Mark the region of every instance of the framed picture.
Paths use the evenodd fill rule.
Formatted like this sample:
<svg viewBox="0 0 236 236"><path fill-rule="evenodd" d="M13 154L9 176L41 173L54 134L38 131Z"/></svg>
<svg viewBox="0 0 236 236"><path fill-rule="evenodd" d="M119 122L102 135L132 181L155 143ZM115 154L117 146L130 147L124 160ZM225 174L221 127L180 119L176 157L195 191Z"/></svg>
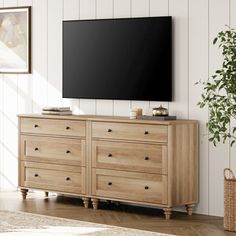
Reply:
<svg viewBox="0 0 236 236"><path fill-rule="evenodd" d="M31 7L15 7L13 8L0 8L0 73L31 73Z"/></svg>

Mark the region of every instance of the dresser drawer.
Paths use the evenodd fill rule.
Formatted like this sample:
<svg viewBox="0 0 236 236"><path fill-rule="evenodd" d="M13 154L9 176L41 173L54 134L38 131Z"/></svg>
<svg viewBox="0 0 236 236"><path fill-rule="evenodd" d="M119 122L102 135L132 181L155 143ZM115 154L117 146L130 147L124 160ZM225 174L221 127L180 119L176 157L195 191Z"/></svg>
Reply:
<svg viewBox="0 0 236 236"><path fill-rule="evenodd" d="M31 136L21 135L21 160L40 162L45 162L59 164L65 164L85 166L85 140L76 139L62 138L43 137Z"/></svg>
<svg viewBox="0 0 236 236"><path fill-rule="evenodd" d="M126 170L133 171L137 171L151 173L167 174L167 146L159 144L139 144L118 142L98 141L92 141L92 167L108 169Z"/></svg>
<svg viewBox="0 0 236 236"><path fill-rule="evenodd" d="M86 125L85 121L61 120L63 119L58 120L54 119L26 118L21 118L21 132L26 133L43 134L56 135L75 136L79 136L84 137L85 135L85 129Z"/></svg>
<svg viewBox="0 0 236 236"><path fill-rule="evenodd" d="M28 187L42 189L44 190L57 191L72 193L78 193L85 194L85 167L78 167L59 165L47 164L28 162L21 162L21 180L20 182L23 187Z"/></svg>
<svg viewBox="0 0 236 236"><path fill-rule="evenodd" d="M112 170L98 169L93 168L92 173L92 194L96 196L120 199L132 201L151 203L166 204L167 202L167 176L165 175L151 174L131 172L119 171Z"/></svg>
<svg viewBox="0 0 236 236"><path fill-rule="evenodd" d="M92 125L92 137L95 138L113 139L130 140L144 141L161 142L167 142L168 133L167 130L167 125L163 125L129 124L117 123L107 122L93 122Z"/></svg>

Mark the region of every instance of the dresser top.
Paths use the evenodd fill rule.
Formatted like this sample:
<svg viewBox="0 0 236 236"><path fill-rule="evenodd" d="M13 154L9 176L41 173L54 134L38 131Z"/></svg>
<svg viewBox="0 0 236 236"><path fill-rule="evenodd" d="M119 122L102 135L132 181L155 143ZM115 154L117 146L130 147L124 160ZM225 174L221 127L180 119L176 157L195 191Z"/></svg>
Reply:
<svg viewBox="0 0 236 236"><path fill-rule="evenodd" d="M180 119L172 120L153 120L133 119L128 118L130 117L118 116L111 116L91 115L52 115L32 114L19 114L18 117L25 118L31 118L50 119L70 120L80 120L97 121L112 122L129 123L133 123L152 124L163 124L163 125L187 123L199 123L195 120Z"/></svg>

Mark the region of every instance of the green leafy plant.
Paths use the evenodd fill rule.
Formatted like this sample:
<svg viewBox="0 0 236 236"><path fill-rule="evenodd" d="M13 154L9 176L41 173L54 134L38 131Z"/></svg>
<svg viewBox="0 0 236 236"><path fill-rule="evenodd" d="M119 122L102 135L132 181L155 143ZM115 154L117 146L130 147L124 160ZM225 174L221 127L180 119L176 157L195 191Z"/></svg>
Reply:
<svg viewBox="0 0 236 236"><path fill-rule="evenodd" d="M209 140L215 145L222 140L224 144L227 139L230 139L231 146L235 143L236 139L236 127L231 127L229 130L229 125L232 119L236 119L236 30L228 27L228 29L224 31L219 32L217 36L213 41L214 46L216 43L222 51L223 60L221 69L216 70L214 74L206 81L197 82L203 85L203 92L201 96L201 101L197 103L200 108L207 106L209 107L209 119L207 123L207 127L209 131Z"/></svg>

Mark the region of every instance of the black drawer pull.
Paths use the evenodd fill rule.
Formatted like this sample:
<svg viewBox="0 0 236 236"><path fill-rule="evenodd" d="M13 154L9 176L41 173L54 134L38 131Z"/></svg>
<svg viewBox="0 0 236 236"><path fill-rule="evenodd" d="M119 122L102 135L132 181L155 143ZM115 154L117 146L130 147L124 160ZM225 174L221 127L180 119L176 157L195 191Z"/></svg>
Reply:
<svg viewBox="0 0 236 236"><path fill-rule="evenodd" d="M145 186L146 191L148 189L150 188L147 186Z"/></svg>
<svg viewBox="0 0 236 236"><path fill-rule="evenodd" d="M36 177L38 177L38 174L33 175Z"/></svg>
<svg viewBox="0 0 236 236"><path fill-rule="evenodd" d="M147 156L143 159L148 160L149 160L149 157Z"/></svg>
<svg viewBox="0 0 236 236"><path fill-rule="evenodd" d="M39 149L37 147L33 150L38 151Z"/></svg>
<svg viewBox="0 0 236 236"><path fill-rule="evenodd" d="M112 129L108 129L107 132L112 132Z"/></svg>
<svg viewBox="0 0 236 236"><path fill-rule="evenodd" d="M112 184L112 182L108 182L108 185L111 186Z"/></svg>
<svg viewBox="0 0 236 236"><path fill-rule="evenodd" d="M39 126L36 124L35 123L34 128L37 128Z"/></svg>
<svg viewBox="0 0 236 236"><path fill-rule="evenodd" d="M144 132L145 136L146 135L150 133L147 131Z"/></svg>
<svg viewBox="0 0 236 236"><path fill-rule="evenodd" d="M112 157L112 154L110 153L109 152L108 157Z"/></svg>
<svg viewBox="0 0 236 236"><path fill-rule="evenodd" d="M66 153L71 153L70 150L67 150Z"/></svg>
<svg viewBox="0 0 236 236"><path fill-rule="evenodd" d="M66 130L69 130L71 128L68 126L67 125Z"/></svg>
<svg viewBox="0 0 236 236"><path fill-rule="evenodd" d="M67 176L66 181L69 181L71 179L68 177Z"/></svg>

